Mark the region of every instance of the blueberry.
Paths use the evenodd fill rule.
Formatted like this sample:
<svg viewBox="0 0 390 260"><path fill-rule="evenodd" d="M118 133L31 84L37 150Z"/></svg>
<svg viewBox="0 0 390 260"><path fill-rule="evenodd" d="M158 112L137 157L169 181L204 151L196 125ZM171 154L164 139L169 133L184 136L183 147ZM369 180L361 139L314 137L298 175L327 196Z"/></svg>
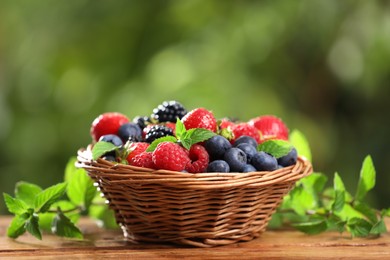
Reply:
<svg viewBox="0 0 390 260"><path fill-rule="evenodd" d="M141 141L142 139L142 131L138 124L134 123L125 123L119 128L118 133L119 137L121 138L123 142L127 142L128 140L133 141Z"/></svg>
<svg viewBox="0 0 390 260"><path fill-rule="evenodd" d="M257 171L256 168L252 165L250 164L246 164L248 165L245 165L244 169L241 171L245 173L246 172L253 172Z"/></svg>
<svg viewBox="0 0 390 260"><path fill-rule="evenodd" d="M237 139L236 139L234 143L234 147L236 147L240 144L242 143L246 143L251 145L255 147L256 149L258 145L258 144L256 140L252 137L243 135L244 136L241 136Z"/></svg>
<svg viewBox="0 0 390 260"><path fill-rule="evenodd" d="M273 171L277 169L278 167L278 163L275 157L266 153L262 151L260 151L253 157L251 162L254 167L259 171Z"/></svg>
<svg viewBox="0 0 390 260"><path fill-rule="evenodd" d="M224 137L220 135L216 135L205 141L205 147L210 156L211 160L215 160L222 159L226 151L231 148L231 143Z"/></svg>
<svg viewBox="0 0 390 260"><path fill-rule="evenodd" d="M237 148L243 150L247 157L247 162L250 163L254 155L257 154L257 149L253 146L250 144L246 143L242 143L238 145Z"/></svg>
<svg viewBox="0 0 390 260"><path fill-rule="evenodd" d="M231 148L225 152L224 156L224 160L229 164L231 171L232 172L240 172L243 170L247 163L247 157L245 153L240 149L236 148Z"/></svg>
<svg viewBox="0 0 390 260"><path fill-rule="evenodd" d="M209 172L230 172L230 168L228 163L226 161L220 160L217 160L210 162L208 166L206 171Z"/></svg>
<svg viewBox="0 0 390 260"><path fill-rule="evenodd" d="M294 147L288 154L282 157L278 158L278 164L284 167L286 167L295 164L297 160L297 151Z"/></svg>
<svg viewBox="0 0 390 260"><path fill-rule="evenodd" d="M116 135L112 134L107 134L109 135L104 135L99 138L99 141L109 142L113 144L118 147L122 146L123 144L123 143L120 137Z"/></svg>

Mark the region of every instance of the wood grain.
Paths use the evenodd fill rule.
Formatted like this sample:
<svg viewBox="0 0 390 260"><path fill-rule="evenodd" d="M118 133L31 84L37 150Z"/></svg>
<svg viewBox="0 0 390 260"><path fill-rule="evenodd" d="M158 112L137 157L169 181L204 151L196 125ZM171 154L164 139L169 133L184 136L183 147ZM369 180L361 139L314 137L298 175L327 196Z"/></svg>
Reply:
<svg viewBox="0 0 390 260"><path fill-rule="evenodd" d="M390 259L390 233L387 233L376 239L350 238L348 234L341 235L333 232L312 236L307 235L291 230L267 231L258 238L249 242L211 248L202 248L180 247L176 245L164 244L132 244L124 240L121 231L116 231L100 229L89 219L81 219L80 225L85 235L85 240L75 240L60 238L45 233L42 242L27 234L15 240L6 237L6 230L11 218L7 217L0 217L0 259L16 258L25 259L45 259L49 258L64 259L76 258L81 259L105 259L109 258L126 259L247 259L327 259L331 258L338 259ZM387 226L390 227L390 221L386 220Z"/></svg>

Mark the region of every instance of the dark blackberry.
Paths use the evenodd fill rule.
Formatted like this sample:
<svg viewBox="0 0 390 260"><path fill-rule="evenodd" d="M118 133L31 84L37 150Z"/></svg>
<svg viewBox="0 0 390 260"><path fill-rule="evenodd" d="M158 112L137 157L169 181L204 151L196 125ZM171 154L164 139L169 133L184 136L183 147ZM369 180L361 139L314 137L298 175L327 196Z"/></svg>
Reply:
<svg viewBox="0 0 390 260"><path fill-rule="evenodd" d="M144 129L148 123L151 123L151 121L150 117L144 116L138 116L136 117L132 120L134 124L135 123L139 125L138 126L142 129Z"/></svg>
<svg viewBox="0 0 390 260"><path fill-rule="evenodd" d="M156 126L152 126L146 134L145 139L146 142L150 143L154 141L155 139L166 136L170 135L173 136L173 130L170 128L166 126L162 125L154 125Z"/></svg>
<svg viewBox="0 0 390 260"><path fill-rule="evenodd" d="M164 101L164 102L157 107L157 108L153 109L153 113L152 113L151 117L161 123L162 122L176 122L177 118L181 119L186 113L187 115L187 111L182 105L182 104L176 101Z"/></svg>

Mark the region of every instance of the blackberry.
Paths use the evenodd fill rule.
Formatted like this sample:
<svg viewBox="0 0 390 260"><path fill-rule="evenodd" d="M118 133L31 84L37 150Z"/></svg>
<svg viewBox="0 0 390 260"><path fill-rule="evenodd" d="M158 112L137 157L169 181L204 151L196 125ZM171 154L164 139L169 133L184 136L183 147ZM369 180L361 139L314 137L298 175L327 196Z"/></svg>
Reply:
<svg viewBox="0 0 390 260"><path fill-rule="evenodd" d="M139 116L135 117L132 121L138 125L141 129L141 130L145 128L148 123L151 123L151 121L150 117L144 116Z"/></svg>
<svg viewBox="0 0 390 260"><path fill-rule="evenodd" d="M146 134L145 139L146 142L151 143L156 139L162 137L170 135L173 136L173 130L170 128L166 126L162 125L154 125L156 126L152 126Z"/></svg>
<svg viewBox="0 0 390 260"><path fill-rule="evenodd" d="M156 108L154 109L152 114L151 117L161 123L162 122L176 122L177 118L181 119L186 113L187 115L187 110L184 108L182 104L177 101L165 101Z"/></svg>

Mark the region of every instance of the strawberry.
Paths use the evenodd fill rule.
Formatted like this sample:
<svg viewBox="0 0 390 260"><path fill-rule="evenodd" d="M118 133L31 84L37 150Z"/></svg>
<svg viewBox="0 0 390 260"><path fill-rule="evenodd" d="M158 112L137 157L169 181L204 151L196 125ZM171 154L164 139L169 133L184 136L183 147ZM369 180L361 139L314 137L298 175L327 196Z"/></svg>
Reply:
<svg viewBox="0 0 390 260"><path fill-rule="evenodd" d="M202 128L207 129L211 131L216 132L217 128L217 125L216 120L212 112L204 108L197 108L187 113L182 119L182 121L184 125L187 130L194 128Z"/></svg>
<svg viewBox="0 0 390 260"><path fill-rule="evenodd" d="M256 127L260 132L260 142L263 142L270 139L275 139L288 140L289 131L287 127L281 119L275 116L271 115L263 115L265 116L261 116L251 119L248 123L252 126Z"/></svg>
<svg viewBox="0 0 390 260"><path fill-rule="evenodd" d="M129 148L130 152L126 158L129 163L131 163L132 158L133 158L138 155L144 152L149 146L149 144L145 142L135 142L137 143L132 143Z"/></svg>
<svg viewBox="0 0 390 260"><path fill-rule="evenodd" d="M252 137L257 141L255 142L260 143L260 134L257 128L247 123L241 123L234 125L232 128L232 130L234 137L232 141L233 144L240 136L248 136Z"/></svg>
<svg viewBox="0 0 390 260"><path fill-rule="evenodd" d="M191 160L186 166L185 170L191 173L197 173L204 172L207 168L209 161L209 155L206 150L202 145L197 144L193 145L192 145L189 151L189 156Z"/></svg>
<svg viewBox="0 0 390 260"><path fill-rule="evenodd" d="M152 158L156 168L159 169L169 170L176 171L183 171L188 163L190 163L190 159L187 152L184 148L177 144L172 142L162 142L157 145L156 149L152 152Z"/></svg>
<svg viewBox="0 0 390 260"><path fill-rule="evenodd" d="M119 130L120 126L128 122L129 122L129 118L122 114L117 112L108 112L100 115L96 118L93 121L90 129L90 133L92 138L94 142L97 142L101 136L109 134L117 134L118 130Z"/></svg>
<svg viewBox="0 0 390 260"><path fill-rule="evenodd" d="M155 167L152 157L152 152L143 152L139 154L138 154L132 158L131 159L129 163L134 166L148 168L154 169Z"/></svg>
<svg viewBox="0 0 390 260"><path fill-rule="evenodd" d="M228 119L224 118L220 120L219 128L222 129L231 128L236 124Z"/></svg>

